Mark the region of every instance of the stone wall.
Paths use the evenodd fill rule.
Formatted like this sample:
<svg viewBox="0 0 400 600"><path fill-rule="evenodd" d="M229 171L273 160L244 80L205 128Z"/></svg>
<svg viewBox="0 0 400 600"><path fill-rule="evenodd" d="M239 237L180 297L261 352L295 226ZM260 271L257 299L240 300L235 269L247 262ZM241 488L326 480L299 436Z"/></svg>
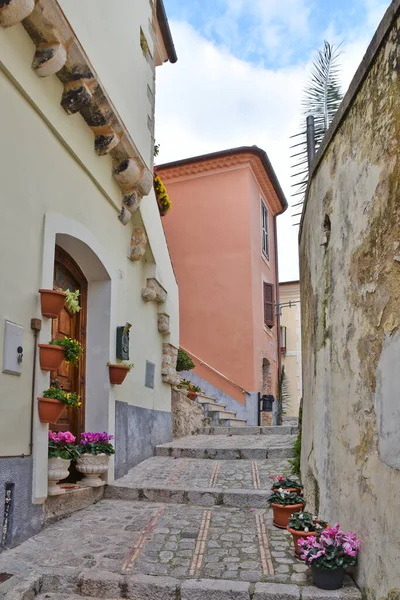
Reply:
<svg viewBox="0 0 400 600"><path fill-rule="evenodd" d="M174 389L172 392L172 433L174 439L193 434L198 433L204 422L204 411L202 406L196 402L191 400L184 395Z"/></svg>
<svg viewBox="0 0 400 600"><path fill-rule="evenodd" d="M302 476L309 508L331 523L340 522L343 528L356 531L362 542L359 565L354 576L368 599L387 597L391 590L400 589L399 549L400 545L400 527L398 515L400 492L400 368L400 166L399 153L400 131L400 1L395 0L389 8L359 69L330 130L311 167L311 176L300 233L301 292L303 351L303 421Z"/></svg>

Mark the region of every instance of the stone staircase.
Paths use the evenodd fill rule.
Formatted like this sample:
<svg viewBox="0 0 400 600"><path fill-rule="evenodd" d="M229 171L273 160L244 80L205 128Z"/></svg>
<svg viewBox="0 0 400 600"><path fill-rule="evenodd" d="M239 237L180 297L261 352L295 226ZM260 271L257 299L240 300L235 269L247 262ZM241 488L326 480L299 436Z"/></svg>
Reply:
<svg viewBox="0 0 400 600"><path fill-rule="evenodd" d="M210 425L217 427L231 427L246 426L247 421L244 419L237 418L237 413L226 409L226 405L217 402L215 398L202 394L197 397L197 402L202 405L205 417L210 419Z"/></svg>

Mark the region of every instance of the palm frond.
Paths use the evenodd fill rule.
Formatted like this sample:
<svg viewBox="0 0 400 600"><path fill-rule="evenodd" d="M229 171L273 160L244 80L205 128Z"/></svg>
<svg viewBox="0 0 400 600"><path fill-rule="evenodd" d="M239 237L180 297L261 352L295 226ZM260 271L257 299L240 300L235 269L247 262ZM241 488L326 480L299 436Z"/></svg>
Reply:
<svg viewBox="0 0 400 600"><path fill-rule="evenodd" d="M301 105L305 117L310 115L314 116L315 133L315 149L317 150L321 143L325 134L331 123L343 97L340 81L340 68L338 60L341 53L340 45L335 47L325 40L323 50L319 50L315 59L308 83L304 91L304 95ZM308 181L308 166L307 135L303 121L299 132L290 137L296 139L296 143L289 148L296 150L292 153L291 158L294 162L292 169L305 166L305 170L301 170L292 174L294 192L292 196L302 196L302 200L296 206L303 204Z"/></svg>

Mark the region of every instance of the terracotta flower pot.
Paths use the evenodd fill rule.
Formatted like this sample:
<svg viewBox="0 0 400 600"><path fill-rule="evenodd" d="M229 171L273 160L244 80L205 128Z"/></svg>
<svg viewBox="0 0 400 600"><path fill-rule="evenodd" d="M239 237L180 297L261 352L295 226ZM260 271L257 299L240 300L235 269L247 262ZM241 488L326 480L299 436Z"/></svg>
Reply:
<svg viewBox="0 0 400 600"><path fill-rule="evenodd" d="M109 371L110 383L118 385L122 384L125 379L128 372L129 372L129 368L125 365L109 365Z"/></svg>
<svg viewBox="0 0 400 600"><path fill-rule="evenodd" d="M273 524L279 528L286 529L291 515L293 513L303 510L304 504L300 504L290 505L285 506L275 503L271 503L271 507L273 510Z"/></svg>
<svg viewBox="0 0 400 600"><path fill-rule="evenodd" d="M40 365L42 370L50 371L54 371L58 369L64 358L65 353L63 348L59 346L55 345L45 344L39 344L40 354Z"/></svg>
<svg viewBox="0 0 400 600"><path fill-rule="evenodd" d="M66 408L65 404L64 404L58 400L54 399L39 397L38 400L39 414L40 422L45 423L57 423L57 422Z"/></svg>
<svg viewBox="0 0 400 600"><path fill-rule="evenodd" d="M39 289L39 293L41 294L41 311L43 316L53 319L58 317L65 303L66 293L60 291L45 289Z"/></svg>
<svg viewBox="0 0 400 600"><path fill-rule="evenodd" d="M305 538L311 536L316 536L318 532L310 532L298 531L293 529L288 526L287 525L287 529L291 534L293 538L294 546L294 550L295 556L299 557L299 549L298 542L301 538ZM324 528L328 527L327 523Z"/></svg>
<svg viewBox="0 0 400 600"><path fill-rule="evenodd" d="M187 396L190 400L195 401L198 395L197 392L192 391L188 391Z"/></svg>

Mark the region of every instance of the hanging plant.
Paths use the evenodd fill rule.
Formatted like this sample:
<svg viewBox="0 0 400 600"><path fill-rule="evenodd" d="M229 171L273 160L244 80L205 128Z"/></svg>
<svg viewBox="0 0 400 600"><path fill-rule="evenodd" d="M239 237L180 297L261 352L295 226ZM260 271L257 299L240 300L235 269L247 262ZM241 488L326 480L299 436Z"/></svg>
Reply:
<svg viewBox="0 0 400 600"><path fill-rule="evenodd" d="M65 291L66 296L65 303L70 312L74 313L78 313L81 309L81 307L79 304L79 299L80 291L78 290L73 291L69 290Z"/></svg>
<svg viewBox="0 0 400 600"><path fill-rule="evenodd" d="M159 207L160 215L163 216L168 213L172 206L171 201L165 187L159 175L155 172L154 181L154 188L158 206Z"/></svg>
<svg viewBox="0 0 400 600"><path fill-rule="evenodd" d="M65 355L65 362L73 366L77 366L79 362L83 355L83 347L81 343L77 340L65 336L61 339L55 340L51 340L48 344L59 346L64 349Z"/></svg>

